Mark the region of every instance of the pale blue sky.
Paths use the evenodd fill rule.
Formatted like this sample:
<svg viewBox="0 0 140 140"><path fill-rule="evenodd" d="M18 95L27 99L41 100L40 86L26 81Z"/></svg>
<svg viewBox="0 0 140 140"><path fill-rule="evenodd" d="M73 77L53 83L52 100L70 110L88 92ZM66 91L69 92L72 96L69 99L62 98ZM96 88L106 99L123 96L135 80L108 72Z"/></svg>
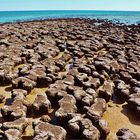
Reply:
<svg viewBox="0 0 140 140"><path fill-rule="evenodd" d="M5 10L7 11L12 10L16 11L17 10L125 10L136 11L140 11L140 0L0 0L0 9L1 11Z"/></svg>

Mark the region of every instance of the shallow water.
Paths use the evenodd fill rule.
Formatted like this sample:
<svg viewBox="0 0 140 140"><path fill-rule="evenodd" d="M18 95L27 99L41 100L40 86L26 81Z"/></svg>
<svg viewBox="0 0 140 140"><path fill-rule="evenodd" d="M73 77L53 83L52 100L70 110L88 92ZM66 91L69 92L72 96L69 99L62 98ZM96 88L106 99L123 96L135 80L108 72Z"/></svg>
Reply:
<svg viewBox="0 0 140 140"><path fill-rule="evenodd" d="M82 18L99 19L106 19L111 20L115 22L118 21L122 23L131 24L135 24L138 22L140 22L140 12L138 11L101 11L81 10L75 10L77 11L71 10L62 10L56 11L58 10L55 10L51 11L1 11L0 14L0 23L10 22L23 21L39 20L43 19L58 18Z"/></svg>

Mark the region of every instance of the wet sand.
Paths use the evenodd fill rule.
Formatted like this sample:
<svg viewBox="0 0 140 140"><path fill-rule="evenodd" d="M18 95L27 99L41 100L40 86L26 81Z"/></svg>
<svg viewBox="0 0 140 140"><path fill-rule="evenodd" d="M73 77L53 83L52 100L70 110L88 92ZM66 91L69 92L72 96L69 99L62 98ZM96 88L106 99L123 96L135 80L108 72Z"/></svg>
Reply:
<svg viewBox="0 0 140 140"><path fill-rule="evenodd" d="M131 130L137 134L138 136L140 133L140 122L133 113L135 112L130 112L130 110L128 110L127 103L120 103L120 104L116 102L111 101L108 103L108 107L106 112L104 113L103 118L103 119L107 120L108 124L109 122L110 133L107 139L109 140L116 139L117 139L116 133L119 129L124 127Z"/></svg>

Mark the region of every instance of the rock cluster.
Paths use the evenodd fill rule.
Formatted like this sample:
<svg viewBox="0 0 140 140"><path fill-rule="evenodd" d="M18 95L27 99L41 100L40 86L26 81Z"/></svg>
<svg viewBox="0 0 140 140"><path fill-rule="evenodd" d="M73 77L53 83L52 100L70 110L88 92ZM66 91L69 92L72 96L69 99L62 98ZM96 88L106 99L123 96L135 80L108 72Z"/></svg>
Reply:
<svg viewBox="0 0 140 140"><path fill-rule="evenodd" d="M92 140L107 139L110 132L109 124L103 117L109 102L114 99L114 96L126 102L126 106L136 114L139 120L140 114L140 41L140 25L129 25L115 24L109 21L103 20L79 19L54 19L50 20L38 21L8 24L0 24L0 88L10 85L10 88L5 88L4 94L1 89L0 98L1 113L0 130L0 137L4 139L13 140L27 139L40 140L49 139L53 140L76 139L85 139ZM139 138L136 134L125 128L118 130L117 135L118 139L122 140ZM28 134L31 130L32 134ZM36 89L36 92L32 92Z"/></svg>

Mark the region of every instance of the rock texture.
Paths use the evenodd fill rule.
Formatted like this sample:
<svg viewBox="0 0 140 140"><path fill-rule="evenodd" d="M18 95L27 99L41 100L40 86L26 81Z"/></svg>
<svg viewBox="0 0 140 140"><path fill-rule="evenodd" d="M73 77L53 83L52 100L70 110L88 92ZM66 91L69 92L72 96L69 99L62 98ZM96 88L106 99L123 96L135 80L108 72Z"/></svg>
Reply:
<svg viewBox="0 0 140 140"><path fill-rule="evenodd" d="M120 130L116 133L119 140L128 140L133 139L137 140L140 139L140 137L138 136L134 133L128 129L124 128L120 129L118 129Z"/></svg>
<svg viewBox="0 0 140 140"><path fill-rule="evenodd" d="M38 138L43 139L51 139L62 140L66 138L66 131L61 127L52 125L48 123L41 123L43 122L39 123L36 127L35 125L35 135L36 135L34 139L35 140L40 139Z"/></svg>
<svg viewBox="0 0 140 140"><path fill-rule="evenodd" d="M87 116L94 122L98 121L102 116L104 112L105 112L107 108L105 100L101 98L96 98L94 102L95 103L90 106L92 107L85 107L85 108L87 111Z"/></svg>
<svg viewBox="0 0 140 140"><path fill-rule="evenodd" d="M38 94L36 98L35 99L35 100L32 105L33 110L34 114L38 113L45 112L45 113L49 111L50 108L51 110L51 104L46 95L40 95Z"/></svg>
<svg viewBox="0 0 140 140"><path fill-rule="evenodd" d="M75 98L71 95L65 95L60 101L59 99L59 103L58 101L60 107L55 113L55 115L59 120L64 121L66 119L68 119L69 115L70 115L77 112L76 102Z"/></svg>
<svg viewBox="0 0 140 140"><path fill-rule="evenodd" d="M85 118L81 117L83 116L77 115L74 117L70 120L69 120L68 124L69 128L75 135L78 134L78 135L82 135L82 138L89 140L99 140L100 134L97 128L93 126L91 121L89 119Z"/></svg>

